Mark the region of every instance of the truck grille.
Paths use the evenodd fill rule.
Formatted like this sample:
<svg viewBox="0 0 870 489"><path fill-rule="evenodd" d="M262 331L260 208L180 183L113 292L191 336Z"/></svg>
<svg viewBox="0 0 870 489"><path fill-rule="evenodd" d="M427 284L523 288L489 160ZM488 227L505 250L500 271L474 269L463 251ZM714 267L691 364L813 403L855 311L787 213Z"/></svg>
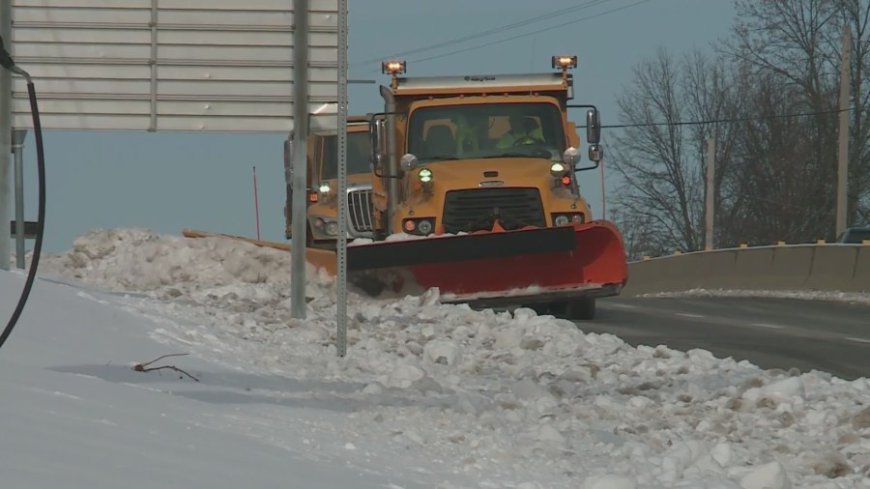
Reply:
<svg viewBox="0 0 870 489"><path fill-rule="evenodd" d="M368 233L372 231L372 189L358 189L348 192L348 216L353 233Z"/></svg>
<svg viewBox="0 0 870 489"><path fill-rule="evenodd" d="M477 189L450 191L446 193L443 223L445 233L468 232L491 229L496 216L498 216L503 227L509 230L531 225L545 228L546 222L539 191L535 188L483 188Z"/></svg>

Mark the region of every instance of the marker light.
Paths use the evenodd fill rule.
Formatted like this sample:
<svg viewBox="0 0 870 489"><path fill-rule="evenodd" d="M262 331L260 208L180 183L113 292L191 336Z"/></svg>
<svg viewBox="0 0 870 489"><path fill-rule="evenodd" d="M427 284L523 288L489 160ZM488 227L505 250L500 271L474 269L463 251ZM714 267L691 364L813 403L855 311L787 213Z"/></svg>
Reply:
<svg viewBox="0 0 870 489"><path fill-rule="evenodd" d="M382 73L392 75L401 74L405 73L406 67L406 62L403 60L388 60L383 62L382 63Z"/></svg>
<svg viewBox="0 0 870 489"><path fill-rule="evenodd" d="M422 235L427 235L432 232L433 225L431 221L427 220L421 220L418 224L417 228L418 228L419 233L424 234Z"/></svg>
<svg viewBox="0 0 870 489"><path fill-rule="evenodd" d="M559 162L554 162L556 163L553 163L550 169L551 174L555 177L557 177L565 173L565 165Z"/></svg>
<svg viewBox="0 0 870 489"><path fill-rule="evenodd" d="M561 177L561 182L564 186L568 186L571 184L571 180L570 176L566 175L565 175Z"/></svg>
<svg viewBox="0 0 870 489"><path fill-rule="evenodd" d="M576 68L578 63L578 58L575 54L575 56L559 55L561 56L553 56L551 61L553 69L558 67L564 70L569 68Z"/></svg>
<svg viewBox="0 0 870 489"><path fill-rule="evenodd" d="M419 171L418 176L419 180L423 183L430 183L432 180L432 171L426 168L424 168Z"/></svg>

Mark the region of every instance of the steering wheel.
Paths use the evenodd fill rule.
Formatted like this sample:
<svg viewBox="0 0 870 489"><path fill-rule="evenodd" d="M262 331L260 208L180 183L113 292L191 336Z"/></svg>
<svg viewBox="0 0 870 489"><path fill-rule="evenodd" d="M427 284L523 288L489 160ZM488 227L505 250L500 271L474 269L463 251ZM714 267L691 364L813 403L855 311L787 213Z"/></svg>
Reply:
<svg viewBox="0 0 870 489"><path fill-rule="evenodd" d="M524 136L516 139L513 143L513 147L533 145L539 143L539 141L529 136Z"/></svg>
<svg viewBox="0 0 870 489"><path fill-rule="evenodd" d="M544 141L528 136L524 136L515 140L512 146L515 148L520 147L527 148L531 146L528 150L530 155L545 158L549 158L552 156L550 151L544 147Z"/></svg>

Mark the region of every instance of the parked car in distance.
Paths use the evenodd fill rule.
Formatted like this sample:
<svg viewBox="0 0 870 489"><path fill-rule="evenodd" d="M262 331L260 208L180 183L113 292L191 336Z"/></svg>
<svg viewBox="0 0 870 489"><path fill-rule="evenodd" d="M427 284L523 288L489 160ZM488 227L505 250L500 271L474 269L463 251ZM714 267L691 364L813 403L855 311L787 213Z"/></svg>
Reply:
<svg viewBox="0 0 870 489"><path fill-rule="evenodd" d="M840 243L861 244L865 240L870 240L870 226L865 226L861 227L852 227L848 228L838 237L837 242Z"/></svg>

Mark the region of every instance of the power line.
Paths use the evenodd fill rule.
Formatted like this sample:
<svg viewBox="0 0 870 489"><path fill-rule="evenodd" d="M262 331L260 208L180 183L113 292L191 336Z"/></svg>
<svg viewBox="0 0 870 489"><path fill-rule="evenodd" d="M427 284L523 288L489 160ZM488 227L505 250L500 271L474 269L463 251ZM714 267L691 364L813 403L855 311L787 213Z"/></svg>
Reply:
<svg viewBox="0 0 870 489"><path fill-rule="evenodd" d="M578 23L586 20L590 20L596 18L623 10L648 2L650 0L639 0L637 2L589 16L583 17L566 22L521 34L460 49L436 55L411 60L411 63L418 63L449 56L509 41L537 34L549 30L554 30Z"/></svg>
<svg viewBox="0 0 870 489"><path fill-rule="evenodd" d="M642 127L665 126L675 126L698 125L724 123L728 123L745 122L757 120L778 119L785 118L811 116L829 114L833 114L845 111L851 111L852 107L847 109L826 111L795 113L766 116L720 119L715 119L696 121L685 121L652 123L620 124L601 125L600 128L627 128ZM583 125L577 128L584 128L587 126Z"/></svg>
<svg viewBox="0 0 870 489"><path fill-rule="evenodd" d="M354 63L352 65L368 64L378 62L390 57L400 57L427 51L460 43L488 36L492 34L501 33L507 30L511 30L551 18L597 6L613 0L591 0L586 3L556 10L520 21L492 28L485 31L466 35L461 37L443 41L433 44L395 53L389 56L374 58Z"/></svg>

